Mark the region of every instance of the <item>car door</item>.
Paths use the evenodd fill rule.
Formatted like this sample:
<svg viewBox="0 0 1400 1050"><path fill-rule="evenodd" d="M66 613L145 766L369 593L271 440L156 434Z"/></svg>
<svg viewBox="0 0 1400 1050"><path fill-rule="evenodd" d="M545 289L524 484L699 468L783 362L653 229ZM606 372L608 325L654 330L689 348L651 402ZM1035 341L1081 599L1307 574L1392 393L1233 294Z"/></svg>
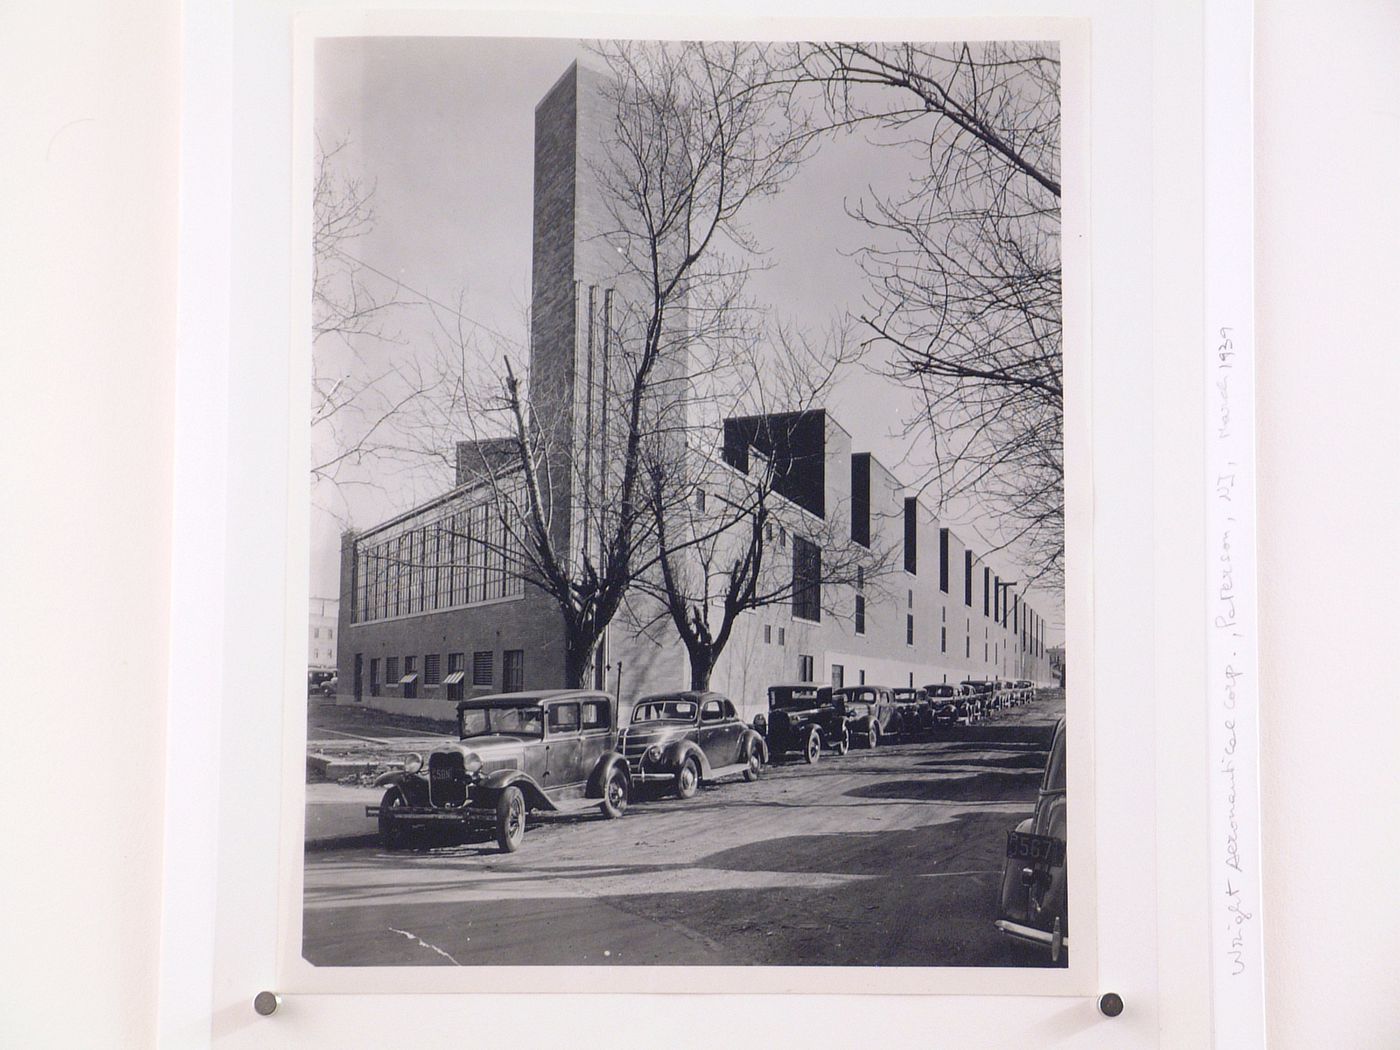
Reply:
<svg viewBox="0 0 1400 1050"><path fill-rule="evenodd" d="M579 730L581 717L580 704L576 699L549 704L546 710L545 743L545 768L543 786L547 792L559 791L576 785L587 777L579 774L581 743Z"/></svg>
<svg viewBox="0 0 1400 1050"><path fill-rule="evenodd" d="M700 710L700 727L698 733L698 742L712 768L738 763L738 744L743 728L734 711L733 704L721 696L709 696L702 702Z"/></svg>
<svg viewBox="0 0 1400 1050"><path fill-rule="evenodd" d="M612 748L612 712L611 701L605 696L585 697L580 704L581 717L579 733L579 744L578 767L583 779L590 777L604 753Z"/></svg>

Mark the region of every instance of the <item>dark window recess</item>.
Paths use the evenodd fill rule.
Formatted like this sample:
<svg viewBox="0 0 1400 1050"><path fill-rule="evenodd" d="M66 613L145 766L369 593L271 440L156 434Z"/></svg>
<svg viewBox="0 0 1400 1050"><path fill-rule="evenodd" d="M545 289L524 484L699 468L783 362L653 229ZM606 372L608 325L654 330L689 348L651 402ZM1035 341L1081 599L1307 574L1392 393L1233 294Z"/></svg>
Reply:
<svg viewBox="0 0 1400 1050"><path fill-rule="evenodd" d="M994 609L994 617L997 622L1002 622L1002 609L1001 602L1003 593L999 576L993 576L994 593L993 607Z"/></svg>
<svg viewBox="0 0 1400 1050"><path fill-rule="evenodd" d="M870 455L866 453L856 453L851 456L851 540L868 548L870 544Z"/></svg>
<svg viewBox="0 0 1400 1050"><path fill-rule="evenodd" d="M864 634L866 630L866 600L864 596L857 594L855 602L855 630L856 634Z"/></svg>
<svg viewBox="0 0 1400 1050"><path fill-rule="evenodd" d="M477 651L473 654L472 677L472 685L477 686L484 686L489 687L493 684L494 670L493 651Z"/></svg>
<svg viewBox="0 0 1400 1050"><path fill-rule="evenodd" d="M441 681L440 654L429 654L424 657L424 684L430 686L439 685Z"/></svg>
<svg viewBox="0 0 1400 1050"><path fill-rule="evenodd" d="M821 621L821 550L814 544L799 537L793 537L793 608L794 616L813 621Z"/></svg>
<svg viewBox="0 0 1400 1050"><path fill-rule="evenodd" d="M772 629L771 625L764 625L763 632L763 639L765 644L771 644L772 640Z"/></svg>
<svg viewBox="0 0 1400 1050"><path fill-rule="evenodd" d="M973 553L969 550L964 552L964 579L965 605L970 608L973 606Z"/></svg>
<svg viewBox="0 0 1400 1050"><path fill-rule="evenodd" d="M914 643L914 617L911 613L906 616L906 645L912 646Z"/></svg>
<svg viewBox="0 0 1400 1050"><path fill-rule="evenodd" d="M804 683L814 681L814 658L810 655L799 655L799 680Z"/></svg>
<svg viewBox="0 0 1400 1050"><path fill-rule="evenodd" d="M785 646L785 628L781 626L778 629L778 646Z"/></svg>
<svg viewBox="0 0 1400 1050"><path fill-rule="evenodd" d="M990 617L991 584L991 576L990 569L984 567L983 580L983 607L984 617Z"/></svg>
<svg viewBox="0 0 1400 1050"><path fill-rule="evenodd" d="M820 518L825 518L825 438L826 416L822 410L809 411L728 418L724 423L722 458L728 465L745 474L750 472L752 455L755 451L771 465L773 490Z"/></svg>
<svg viewBox="0 0 1400 1050"><path fill-rule="evenodd" d="M947 652L947 630L945 626L940 629L940 650L943 654Z"/></svg>
<svg viewBox="0 0 1400 1050"><path fill-rule="evenodd" d="M377 697L381 695L380 658L371 658L370 663L370 696Z"/></svg>
<svg viewBox="0 0 1400 1050"><path fill-rule="evenodd" d="M387 657L385 663L386 671L385 676L387 684L392 685L398 684L399 678L399 658L395 656Z"/></svg>
<svg viewBox="0 0 1400 1050"><path fill-rule="evenodd" d="M917 532L918 510L917 498L910 498L904 499L904 565L905 571L911 574L917 574Z"/></svg>
<svg viewBox="0 0 1400 1050"><path fill-rule="evenodd" d="M524 650L506 650L503 654L503 681L502 688L504 692L521 692L524 687Z"/></svg>

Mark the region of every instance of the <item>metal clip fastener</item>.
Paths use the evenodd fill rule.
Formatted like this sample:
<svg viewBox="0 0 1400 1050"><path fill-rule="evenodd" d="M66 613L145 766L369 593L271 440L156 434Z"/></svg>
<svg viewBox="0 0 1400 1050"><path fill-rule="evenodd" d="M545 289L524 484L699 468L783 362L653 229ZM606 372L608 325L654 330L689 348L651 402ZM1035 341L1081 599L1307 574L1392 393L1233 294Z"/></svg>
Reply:
<svg viewBox="0 0 1400 1050"><path fill-rule="evenodd" d="M260 992L254 997L253 1006L257 1014L264 1016L269 1016L275 1013L281 1003L281 996L274 992L265 990Z"/></svg>
<svg viewBox="0 0 1400 1050"><path fill-rule="evenodd" d="M1111 992L1102 994L1098 1001L1098 1009L1105 1016L1111 1018L1117 1017L1123 1012L1124 1004L1122 997L1116 993Z"/></svg>

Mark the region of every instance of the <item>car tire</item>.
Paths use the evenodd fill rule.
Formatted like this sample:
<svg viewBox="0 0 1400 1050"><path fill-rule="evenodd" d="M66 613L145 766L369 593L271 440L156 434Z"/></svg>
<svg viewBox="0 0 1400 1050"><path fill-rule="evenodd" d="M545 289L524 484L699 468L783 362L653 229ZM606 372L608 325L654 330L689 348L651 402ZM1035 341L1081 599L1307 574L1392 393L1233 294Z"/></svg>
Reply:
<svg viewBox="0 0 1400 1050"><path fill-rule="evenodd" d="M618 819L625 814L629 800L629 784L627 775L620 766L614 766L603 785L603 795L599 808L606 819Z"/></svg>
<svg viewBox="0 0 1400 1050"><path fill-rule="evenodd" d="M690 799L697 793L700 779L700 769L695 759L692 757L685 760L675 775L674 782L674 789L678 799Z"/></svg>
<svg viewBox="0 0 1400 1050"><path fill-rule="evenodd" d="M749 782L754 782L760 779L763 763L761 749L755 744L751 744L746 759L746 765L743 775L744 779Z"/></svg>
<svg viewBox="0 0 1400 1050"><path fill-rule="evenodd" d="M804 736L803 747L803 757L807 764L816 764L820 759L822 747L822 736L820 730L815 727L810 727Z"/></svg>
<svg viewBox="0 0 1400 1050"><path fill-rule="evenodd" d="M867 748L873 750L879 746L880 738L880 732L878 723L872 721L868 732L867 741Z"/></svg>
<svg viewBox="0 0 1400 1050"><path fill-rule="evenodd" d="M378 823L378 830L382 848L387 851L399 851L411 846L411 833L385 815L387 810L407 807L407 801L400 788L391 787L386 792L381 802Z"/></svg>
<svg viewBox="0 0 1400 1050"><path fill-rule="evenodd" d="M848 753L850 748L850 740L848 731L843 730L842 734L837 740L834 748L835 752L838 756L842 756Z"/></svg>
<svg viewBox="0 0 1400 1050"><path fill-rule="evenodd" d="M523 839L526 825L526 810L524 796L520 789L512 785L507 787L498 795L495 806L497 843L502 852L511 853L518 849Z"/></svg>

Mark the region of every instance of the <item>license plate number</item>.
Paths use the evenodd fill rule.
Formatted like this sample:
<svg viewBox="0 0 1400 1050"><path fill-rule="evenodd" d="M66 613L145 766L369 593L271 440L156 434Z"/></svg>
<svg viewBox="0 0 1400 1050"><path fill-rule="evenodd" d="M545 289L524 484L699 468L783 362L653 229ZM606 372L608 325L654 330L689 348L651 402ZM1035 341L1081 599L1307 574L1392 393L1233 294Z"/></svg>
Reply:
<svg viewBox="0 0 1400 1050"><path fill-rule="evenodd" d="M430 776L432 780L439 781L448 781L455 780L454 771L449 768L435 768L430 771Z"/></svg>
<svg viewBox="0 0 1400 1050"><path fill-rule="evenodd" d="M1029 863L1034 866L1056 866L1064 864L1065 846L1063 841L1052 837L1015 832L1009 832L1007 844L1007 857Z"/></svg>

